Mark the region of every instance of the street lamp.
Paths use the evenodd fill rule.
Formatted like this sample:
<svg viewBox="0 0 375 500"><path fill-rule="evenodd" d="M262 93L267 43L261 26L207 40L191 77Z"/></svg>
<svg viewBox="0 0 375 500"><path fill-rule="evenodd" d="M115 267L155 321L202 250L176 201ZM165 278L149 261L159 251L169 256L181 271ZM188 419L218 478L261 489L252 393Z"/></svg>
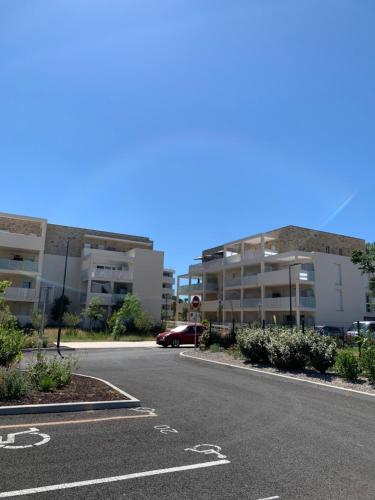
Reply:
<svg viewBox="0 0 375 500"><path fill-rule="evenodd" d="M293 325L292 315L293 311L292 310L292 286L291 273L291 269L292 267L300 265L300 263L292 263L294 264L289 264L289 306L289 321L291 329Z"/></svg>
<svg viewBox="0 0 375 500"><path fill-rule="evenodd" d="M63 358L63 356L61 353L60 348L61 332L63 315L64 303L65 285L66 283L67 265L69 250L70 239L68 237L67 242L65 260L64 271L63 280L62 293L60 301L59 315L58 326L57 342L57 346L56 346L58 354Z"/></svg>

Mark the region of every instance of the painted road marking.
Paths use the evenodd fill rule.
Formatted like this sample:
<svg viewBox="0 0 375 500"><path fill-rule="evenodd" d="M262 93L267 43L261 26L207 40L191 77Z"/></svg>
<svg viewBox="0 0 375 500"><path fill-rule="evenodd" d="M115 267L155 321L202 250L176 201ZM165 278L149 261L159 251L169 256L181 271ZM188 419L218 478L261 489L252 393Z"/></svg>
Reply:
<svg viewBox="0 0 375 500"><path fill-rule="evenodd" d="M216 454L218 459L224 459L227 457L226 456L220 453L221 449L221 447L216 445L208 444L201 444L197 445L192 448L187 448L183 451L190 451L200 453L202 453L206 455L212 454Z"/></svg>
<svg viewBox="0 0 375 500"><path fill-rule="evenodd" d="M154 427L155 430L159 430L161 434L176 433L177 435L178 431L175 429L174 429L167 425L159 425Z"/></svg>
<svg viewBox="0 0 375 500"><path fill-rule="evenodd" d="M155 410L154 408L142 407L137 407L135 408L130 408L130 411L133 411L138 412L144 414L154 415L155 414Z"/></svg>
<svg viewBox="0 0 375 500"><path fill-rule="evenodd" d="M214 461L189 465L169 468L148 471L124 475L76 482L59 484L41 487L4 492L0 493L0 498L8 498L60 490L82 487L116 482L164 474L186 471L223 465L231 463L227 460L220 460L218 461Z"/></svg>
<svg viewBox="0 0 375 500"><path fill-rule="evenodd" d="M30 448L34 446L40 446L45 444L50 441L50 436L46 434L40 433L39 429L31 427L29 430L15 433L11 433L7 435L7 438L4 442L1 435L0 438L0 448L9 449L21 449ZM20 435L25 435L25 434L34 436L38 436L42 438L42 440L37 442L33 444L23 445L15 445L16 437Z"/></svg>
<svg viewBox="0 0 375 500"><path fill-rule="evenodd" d="M124 416L104 417L93 419L72 420L60 421L53 421L28 424L13 424L0 426L0 429L12 429L28 427L32 425L40 427L45 426L49 426L70 425L75 424L94 423L108 421L117 420L134 419L141 418L156 417L158 414L145 414L143 415L130 415Z"/></svg>
<svg viewBox="0 0 375 500"><path fill-rule="evenodd" d="M271 497L270 497L259 499L257 500L276 500L281 498L278 496L273 496Z"/></svg>

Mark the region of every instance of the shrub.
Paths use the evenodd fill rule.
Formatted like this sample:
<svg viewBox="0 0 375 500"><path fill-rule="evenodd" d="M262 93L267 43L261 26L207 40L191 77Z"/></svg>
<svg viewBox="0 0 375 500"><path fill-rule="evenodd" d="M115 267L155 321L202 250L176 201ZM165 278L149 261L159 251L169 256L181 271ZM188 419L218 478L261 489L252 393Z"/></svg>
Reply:
<svg viewBox="0 0 375 500"><path fill-rule="evenodd" d="M52 390L53 388L51 384L48 389L44 388L50 383L46 379L50 378L53 382L54 388L60 388L70 383L72 372L77 366L77 362L70 359L59 359L56 357L49 359L42 355L40 353L37 358L37 363L28 366L28 372L30 379L35 387L40 390Z"/></svg>
<svg viewBox="0 0 375 500"><path fill-rule="evenodd" d="M52 377L48 375L45 375L40 379L38 389L44 392L47 392L55 390L56 388L57 387L55 382Z"/></svg>
<svg viewBox="0 0 375 500"><path fill-rule="evenodd" d="M64 325L66 325L68 329L68 334L73 336L76 335L76 330L81 320L80 316L76 314L66 311L63 316L63 321Z"/></svg>
<svg viewBox="0 0 375 500"><path fill-rule="evenodd" d="M23 372L17 369L10 369L0 368L0 400L4 400L19 399L25 396L30 392L31 388L30 382L28 376Z"/></svg>
<svg viewBox="0 0 375 500"><path fill-rule="evenodd" d="M220 352L221 350L221 348L219 344L213 343L215 344L210 345L209 349L211 353L212 352Z"/></svg>
<svg viewBox="0 0 375 500"><path fill-rule="evenodd" d="M237 342L240 350L243 356L247 359L251 361L256 363L261 362L269 362L268 349L268 345L270 340L270 336L269 332L261 329L244 328L237 333Z"/></svg>
<svg viewBox="0 0 375 500"><path fill-rule="evenodd" d="M325 373L327 369L334 365L337 353L337 348L335 343L332 339L328 337L322 336L314 332L310 333L312 334L307 334L307 339L309 344L308 349L309 361L313 368L317 370L321 373Z"/></svg>
<svg viewBox="0 0 375 500"><path fill-rule="evenodd" d="M153 325L153 321L149 314L145 313L147 312L142 312L142 314L137 318L134 321L136 329L143 334L147 334L149 332Z"/></svg>
<svg viewBox="0 0 375 500"><path fill-rule="evenodd" d="M199 339L199 345L200 349L205 349L209 348L212 344L216 344L221 347L226 349L234 345L235 341L235 336L232 334L223 334L216 332L211 332L208 330L204 330Z"/></svg>
<svg viewBox="0 0 375 500"><path fill-rule="evenodd" d="M150 333L154 335L156 335L165 331L166 329L166 323L161 321L159 322L154 323L150 329Z"/></svg>
<svg viewBox="0 0 375 500"><path fill-rule="evenodd" d="M23 341L22 348L25 349L30 349L36 347L37 347L38 341L38 337L34 336L28 336L24 335L23 337Z"/></svg>
<svg viewBox="0 0 375 500"><path fill-rule="evenodd" d="M369 380L371 383L375 383L375 347L371 347L363 350L359 361L360 367L364 374Z"/></svg>
<svg viewBox="0 0 375 500"><path fill-rule="evenodd" d="M23 336L21 330L18 329L15 324L0 325L0 366L8 367L13 363L18 362L22 357L21 350L23 346Z"/></svg>
<svg viewBox="0 0 375 500"><path fill-rule="evenodd" d="M348 380L357 380L359 373L359 367L358 360L354 354L349 350L341 350L337 355L335 365L335 369L339 375Z"/></svg>
<svg viewBox="0 0 375 500"><path fill-rule="evenodd" d="M271 334L267 347L269 359L272 364L278 368L282 369L299 370L303 369L307 363L309 350L307 335L297 331L291 332L283 329L279 334Z"/></svg>

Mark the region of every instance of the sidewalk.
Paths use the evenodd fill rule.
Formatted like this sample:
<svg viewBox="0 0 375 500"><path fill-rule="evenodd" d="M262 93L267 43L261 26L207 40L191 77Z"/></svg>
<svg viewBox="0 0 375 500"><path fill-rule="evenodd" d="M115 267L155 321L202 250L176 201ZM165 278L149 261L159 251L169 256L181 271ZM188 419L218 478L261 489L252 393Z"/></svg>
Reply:
<svg viewBox="0 0 375 500"><path fill-rule="evenodd" d="M155 341L136 341L132 342L128 341L110 341L84 342L62 342L60 347L67 347L75 349L105 349L128 348L142 347L147 348L156 347L157 345Z"/></svg>

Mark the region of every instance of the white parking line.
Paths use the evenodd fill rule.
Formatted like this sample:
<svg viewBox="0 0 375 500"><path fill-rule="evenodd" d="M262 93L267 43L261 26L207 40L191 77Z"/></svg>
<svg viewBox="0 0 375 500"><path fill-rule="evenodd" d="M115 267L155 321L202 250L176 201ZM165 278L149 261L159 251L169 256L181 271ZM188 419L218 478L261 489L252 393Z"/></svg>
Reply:
<svg viewBox="0 0 375 500"><path fill-rule="evenodd" d="M278 496L273 496L271 497L270 497L259 499L257 500L276 500L281 498Z"/></svg>
<svg viewBox="0 0 375 500"><path fill-rule="evenodd" d="M8 498L33 494L81 487L107 483L116 482L145 477L171 473L175 472L179 472L223 465L231 463L227 460L217 460L219 461L214 461L189 465L169 468L147 471L143 472L111 477L90 480L52 485L27 489L4 492L0 493L0 498Z"/></svg>

